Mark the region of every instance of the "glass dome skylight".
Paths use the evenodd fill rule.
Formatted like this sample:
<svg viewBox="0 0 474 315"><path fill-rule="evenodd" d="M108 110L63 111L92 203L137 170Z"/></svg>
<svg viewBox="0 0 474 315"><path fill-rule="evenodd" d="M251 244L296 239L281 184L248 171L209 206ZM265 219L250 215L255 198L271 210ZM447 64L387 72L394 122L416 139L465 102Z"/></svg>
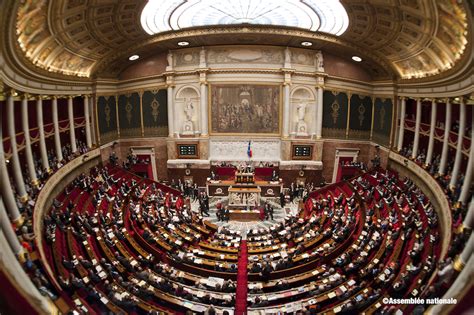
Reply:
<svg viewBox="0 0 474 315"><path fill-rule="evenodd" d="M349 23L347 12L339 0L149 0L141 13L141 23L144 30L151 35L172 30L178 30L195 26L240 24L244 23L268 25L276 25L297 27L313 31L323 32L339 36L345 32Z"/></svg>

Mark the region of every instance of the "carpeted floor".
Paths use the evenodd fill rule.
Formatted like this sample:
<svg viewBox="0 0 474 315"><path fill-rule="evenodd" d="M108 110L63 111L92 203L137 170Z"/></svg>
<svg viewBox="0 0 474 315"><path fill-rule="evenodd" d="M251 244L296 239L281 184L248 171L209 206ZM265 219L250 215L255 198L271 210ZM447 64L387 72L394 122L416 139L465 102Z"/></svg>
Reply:
<svg viewBox="0 0 474 315"><path fill-rule="evenodd" d="M241 244L238 265L237 283L236 294L236 301L235 314L238 315L247 314L247 292L248 294L247 286L248 282L247 273L248 258L247 249L247 245L246 240L242 240Z"/></svg>

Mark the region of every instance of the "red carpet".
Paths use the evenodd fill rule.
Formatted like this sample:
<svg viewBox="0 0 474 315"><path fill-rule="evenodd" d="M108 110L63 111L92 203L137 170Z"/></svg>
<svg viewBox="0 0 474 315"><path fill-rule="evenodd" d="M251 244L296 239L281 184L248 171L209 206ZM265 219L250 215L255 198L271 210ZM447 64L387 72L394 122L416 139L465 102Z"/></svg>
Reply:
<svg viewBox="0 0 474 315"><path fill-rule="evenodd" d="M248 262L247 247L246 240L242 240L240 248L240 254L238 264L237 282L236 295L236 301L235 314L238 315L247 314L247 285L248 281L247 274L247 268Z"/></svg>

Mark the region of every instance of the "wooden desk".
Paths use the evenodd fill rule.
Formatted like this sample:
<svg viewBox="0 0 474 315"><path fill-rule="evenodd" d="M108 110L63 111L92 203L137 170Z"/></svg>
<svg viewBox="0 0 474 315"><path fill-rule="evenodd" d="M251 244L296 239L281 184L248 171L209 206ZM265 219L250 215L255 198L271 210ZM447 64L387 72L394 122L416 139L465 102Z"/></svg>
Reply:
<svg viewBox="0 0 474 315"><path fill-rule="evenodd" d="M228 195L228 191L229 187L236 184L234 180L220 180L212 181L213 180L206 182L208 196L225 197ZM261 196L266 197L279 197L280 193L282 190L282 184L277 181L269 181L257 180L252 184L246 184L253 187L257 186L261 188ZM245 186L245 184L239 184L237 185Z"/></svg>
<svg viewBox="0 0 474 315"><path fill-rule="evenodd" d="M259 210L229 210L229 219L235 221L249 222L250 221L260 221L260 214Z"/></svg>

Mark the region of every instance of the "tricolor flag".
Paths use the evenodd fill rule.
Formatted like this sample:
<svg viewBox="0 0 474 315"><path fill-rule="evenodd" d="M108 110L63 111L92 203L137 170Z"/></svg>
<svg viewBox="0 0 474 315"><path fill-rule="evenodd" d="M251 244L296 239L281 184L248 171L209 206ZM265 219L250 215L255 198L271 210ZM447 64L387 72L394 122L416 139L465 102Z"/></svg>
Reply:
<svg viewBox="0 0 474 315"><path fill-rule="evenodd" d="M248 145L247 154L250 159L252 156L251 141L249 141Z"/></svg>

